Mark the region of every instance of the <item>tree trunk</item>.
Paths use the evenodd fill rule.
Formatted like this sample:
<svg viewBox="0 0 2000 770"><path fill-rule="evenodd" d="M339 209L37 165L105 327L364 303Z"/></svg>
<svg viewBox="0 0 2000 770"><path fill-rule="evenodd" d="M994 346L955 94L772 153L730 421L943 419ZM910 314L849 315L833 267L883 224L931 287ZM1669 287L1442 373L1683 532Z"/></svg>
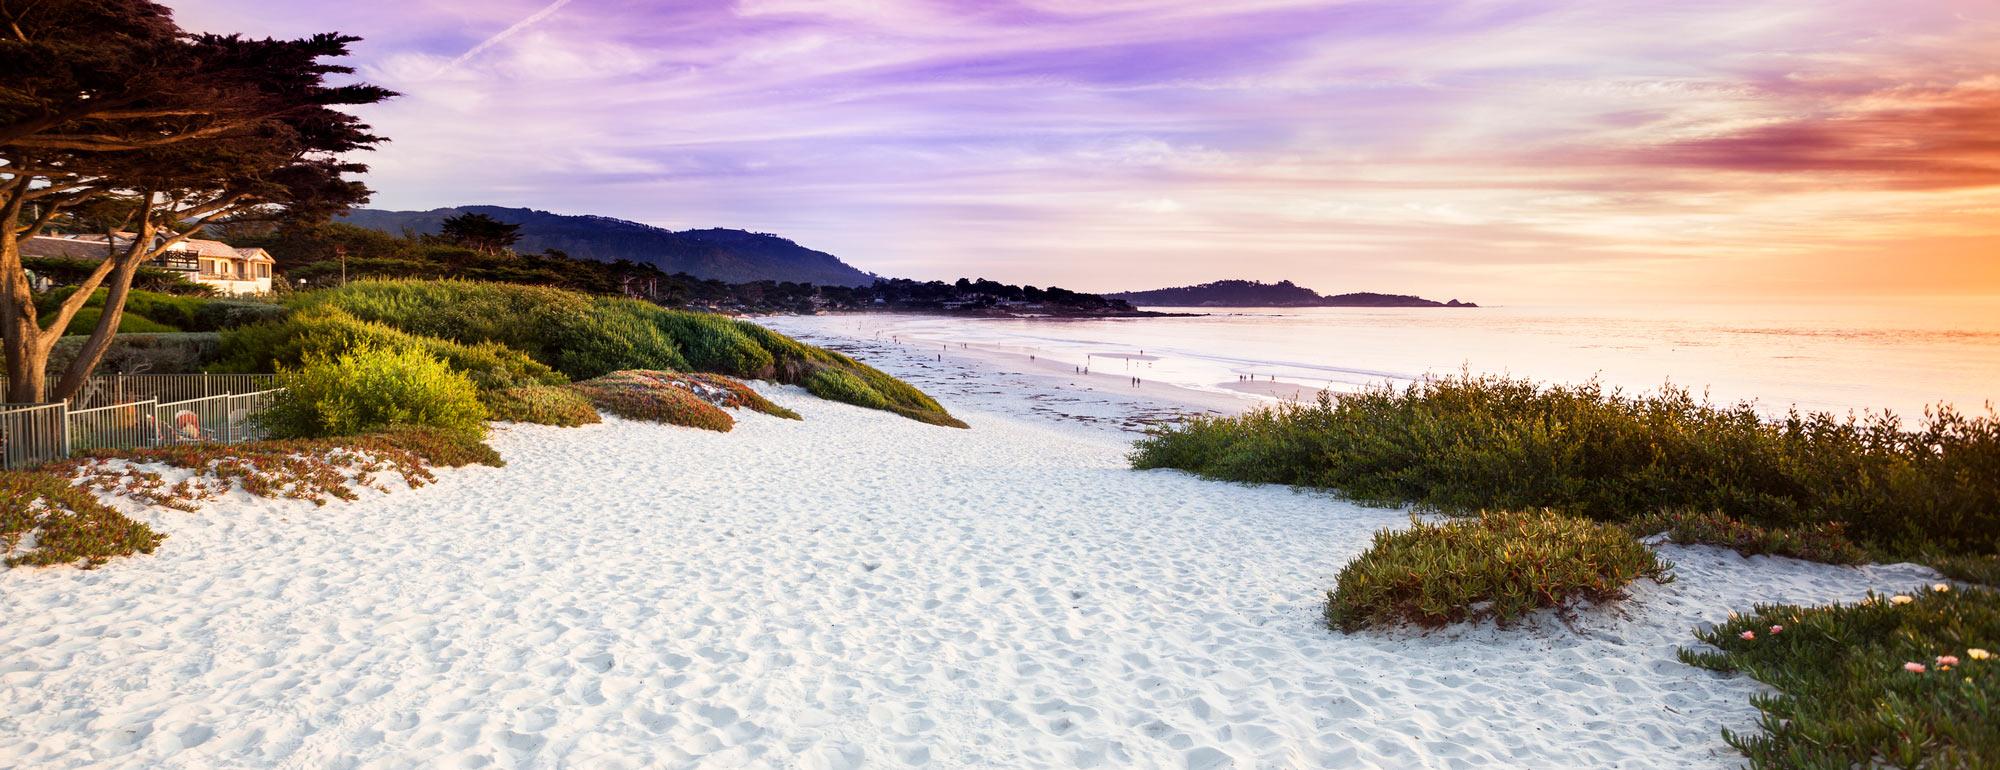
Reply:
<svg viewBox="0 0 2000 770"><path fill-rule="evenodd" d="M125 258L117 267L110 280L106 300L97 324L49 397L51 401L72 398L84 388L90 376L107 352L119 326L130 289L140 263L137 259ZM42 352L41 358L45 365L55 340L49 340L49 349Z"/></svg>
<svg viewBox="0 0 2000 770"><path fill-rule="evenodd" d="M22 266L18 240L15 236L20 206L18 196L7 201L0 222L6 230L0 233L0 285L0 337L4 337L6 388L5 401L15 403L39 402L43 400L47 354L42 343L42 335L33 310L33 297Z"/></svg>

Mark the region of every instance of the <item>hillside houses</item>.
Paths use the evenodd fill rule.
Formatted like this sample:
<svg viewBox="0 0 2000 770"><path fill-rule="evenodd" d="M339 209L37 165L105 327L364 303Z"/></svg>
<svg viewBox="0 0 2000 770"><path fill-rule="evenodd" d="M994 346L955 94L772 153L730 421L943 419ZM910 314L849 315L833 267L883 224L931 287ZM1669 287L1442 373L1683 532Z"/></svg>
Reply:
<svg viewBox="0 0 2000 770"><path fill-rule="evenodd" d="M237 248L221 241L191 238L174 245L159 257L146 264L151 267L183 273L189 281L215 288L220 294L237 295L266 293L271 292L275 260L262 248ZM58 234L33 237L20 242L23 257L90 261L101 261L111 254L129 247L131 234L120 233L108 239L103 235L72 235Z"/></svg>

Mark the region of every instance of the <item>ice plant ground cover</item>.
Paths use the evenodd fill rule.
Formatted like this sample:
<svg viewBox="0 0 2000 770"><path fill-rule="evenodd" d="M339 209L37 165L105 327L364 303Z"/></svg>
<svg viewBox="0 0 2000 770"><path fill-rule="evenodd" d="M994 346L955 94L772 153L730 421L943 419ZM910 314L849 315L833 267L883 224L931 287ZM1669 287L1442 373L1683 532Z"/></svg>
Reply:
<svg viewBox="0 0 2000 770"><path fill-rule="evenodd" d="M1697 635L1720 651L1685 650L1680 657L1692 665L1728 672L1741 672L1777 688L1778 694L1754 697L1752 702L1762 711L1761 732L1733 730L1726 737L1759 768L1840 768L1888 766L1903 768L2000 768L2000 664L1989 651L2000 644L2000 592L1938 583L1891 595L1872 595L1860 601L1821 607L1764 605Z"/></svg>
<svg viewBox="0 0 2000 770"><path fill-rule="evenodd" d="M222 495L238 490L245 496L305 501L316 505L357 498L356 488L378 487L382 475L394 475L405 488L435 482L434 468L503 464L493 449L463 434L415 428L401 428L370 435L323 439L282 439L230 445L195 444L139 450L103 450L33 470L0 472L0 561L8 565L73 565L93 568L115 557L154 553L163 535L140 520L148 508L195 512ZM102 497L124 501L124 506L106 505Z"/></svg>
<svg viewBox="0 0 2000 770"><path fill-rule="evenodd" d="M1222 767L1593 766L1727 769L1743 761L1721 733L1756 729L1755 679L1710 674L1675 660L1691 629L1760 603L1822 604L1936 580L1916 565L1831 566L1702 547L1661 546L1678 579L1664 587L1637 580L1626 601L1561 618L1533 615L1505 630L1479 623L1430 632L1335 634L1323 626L1323 591L1380 529L1407 525L1407 515L1292 491L1127 469L1122 438L1008 416L1076 393L972 386L992 400L952 402L975 429L945 430L762 385L759 392L806 418L797 422L744 411L730 435L619 419L577 428L505 425L489 439L508 465L437 471L437 482L413 491L383 473L387 489L325 504L231 493L206 502L199 514L113 503L168 537L153 554L92 569L18 568L0 573L0 748L0 765L28 767L407 766L789 766Z"/></svg>

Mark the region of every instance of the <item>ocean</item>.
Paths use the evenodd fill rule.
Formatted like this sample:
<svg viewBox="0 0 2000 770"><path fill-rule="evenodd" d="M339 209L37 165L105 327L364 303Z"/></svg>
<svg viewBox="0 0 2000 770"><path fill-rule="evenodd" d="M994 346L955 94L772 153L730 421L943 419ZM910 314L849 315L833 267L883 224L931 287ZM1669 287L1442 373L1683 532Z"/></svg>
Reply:
<svg viewBox="0 0 2000 770"><path fill-rule="evenodd" d="M1468 371L1567 383L1595 380L1631 392L1653 391L1668 383L1692 389L1721 404L1752 400L1763 413L1778 415L1790 408L1845 413L1888 410L1911 418L1940 402L1982 416L2000 399L2000 299L1852 303L1571 307L1523 306L1473 308L1146 308L1204 314L1192 317L1104 319L1009 319L903 314L853 314L783 319L782 329L922 345L1035 355L1038 359L1201 390L1243 390L1246 380L1346 391Z"/></svg>

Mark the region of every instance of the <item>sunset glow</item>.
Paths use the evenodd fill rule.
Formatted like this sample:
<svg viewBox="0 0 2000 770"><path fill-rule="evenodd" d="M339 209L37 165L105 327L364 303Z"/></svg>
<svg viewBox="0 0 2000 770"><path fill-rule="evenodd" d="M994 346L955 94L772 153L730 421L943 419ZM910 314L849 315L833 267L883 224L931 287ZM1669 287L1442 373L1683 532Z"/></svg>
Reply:
<svg viewBox="0 0 2000 770"><path fill-rule="evenodd" d="M613 216L676 228L722 226L778 233L879 274L918 278L984 277L1089 290L1134 289L1231 277L1294 280L1327 291L1397 291L1511 303L1564 297L1698 299L2000 294L2000 6L1990 2L1208 2L1197 0L966 2L750 0L734 3L665 3L630 0L355 0L192 0L172 4L188 28L292 37L332 29L363 36L356 61L364 77L405 94L366 115L393 142L367 159L376 207L412 210L481 202Z"/></svg>

